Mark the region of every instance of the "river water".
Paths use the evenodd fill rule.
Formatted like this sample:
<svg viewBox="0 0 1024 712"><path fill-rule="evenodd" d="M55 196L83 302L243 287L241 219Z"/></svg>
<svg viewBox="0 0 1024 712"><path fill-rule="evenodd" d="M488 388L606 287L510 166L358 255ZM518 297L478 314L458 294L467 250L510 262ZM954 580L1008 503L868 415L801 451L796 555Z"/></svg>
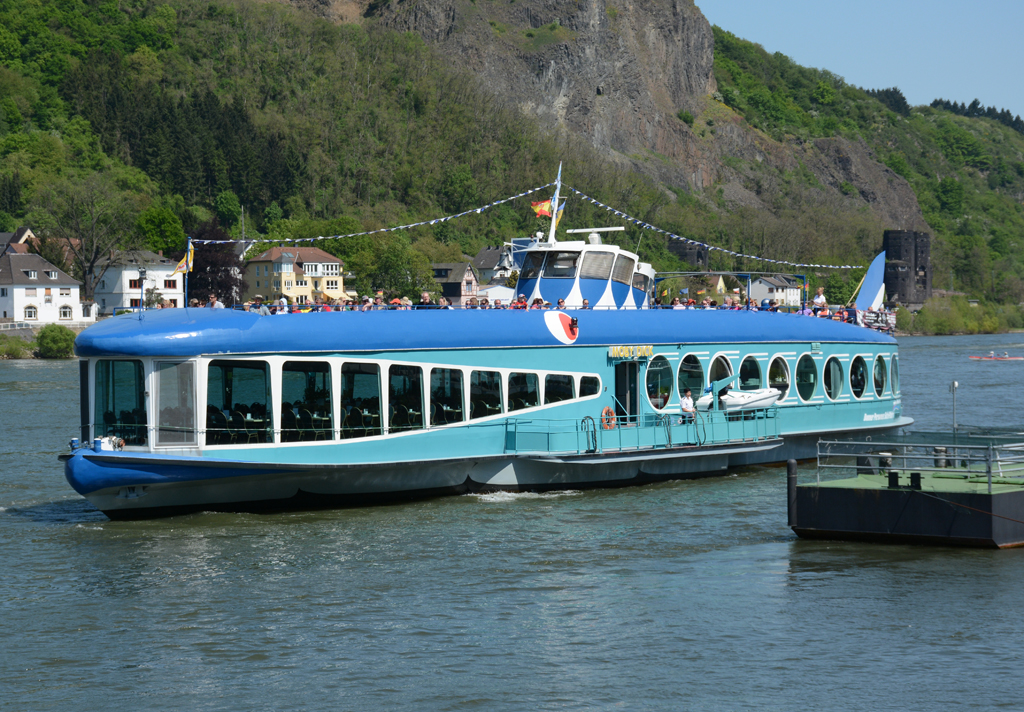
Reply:
<svg viewBox="0 0 1024 712"><path fill-rule="evenodd" d="M0 649L0 710L154 709L291 710L863 709L1018 708L1021 695L1014 674L1022 666L1024 550L991 551L799 541L786 526L785 468L750 468L719 478L577 494L464 496L376 508L268 515L203 514L146 522L110 522L68 488L56 457L77 429L77 365L73 362L0 362ZM1024 363L971 363L965 355L998 350L1024 355L1024 334L969 337L915 337L900 342L904 412L925 427L948 428L952 421L949 381L959 380L959 422L1020 425Z"/></svg>

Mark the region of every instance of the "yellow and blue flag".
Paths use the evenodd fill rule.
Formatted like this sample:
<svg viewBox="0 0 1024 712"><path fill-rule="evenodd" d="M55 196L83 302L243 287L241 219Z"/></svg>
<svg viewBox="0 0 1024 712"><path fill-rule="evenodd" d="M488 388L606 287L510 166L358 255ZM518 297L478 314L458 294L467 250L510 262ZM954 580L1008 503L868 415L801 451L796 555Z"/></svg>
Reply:
<svg viewBox="0 0 1024 712"><path fill-rule="evenodd" d="M191 272L193 267L194 248L190 243L183 258L178 264L172 274Z"/></svg>

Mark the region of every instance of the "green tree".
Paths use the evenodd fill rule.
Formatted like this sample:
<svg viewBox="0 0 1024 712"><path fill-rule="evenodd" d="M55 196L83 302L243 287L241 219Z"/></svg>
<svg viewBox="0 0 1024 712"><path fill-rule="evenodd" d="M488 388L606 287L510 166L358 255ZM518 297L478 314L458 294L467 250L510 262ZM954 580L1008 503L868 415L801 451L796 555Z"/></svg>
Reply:
<svg viewBox="0 0 1024 712"><path fill-rule="evenodd" d="M224 227L229 227L237 222L240 218L242 209L237 195L231 191L223 191L216 196L214 206L221 223Z"/></svg>
<svg viewBox="0 0 1024 712"><path fill-rule="evenodd" d="M70 358L74 355L73 351L76 335L70 328L57 324L49 324L42 329L37 338L39 356L46 359L57 359Z"/></svg>
<svg viewBox="0 0 1024 712"><path fill-rule="evenodd" d="M963 213L963 206L965 194L963 185L956 179L951 176L947 176L941 180L937 187L935 192L942 211L951 216L956 217Z"/></svg>
<svg viewBox="0 0 1024 712"><path fill-rule="evenodd" d="M165 207L150 207L141 213L136 223L136 228L143 244L153 251L161 250L166 253L183 250L186 244L186 238L180 218L171 210Z"/></svg>
<svg viewBox="0 0 1024 712"><path fill-rule="evenodd" d="M812 99L817 103L821 105L830 105L834 103L835 99L835 91L832 86L823 81L819 81L815 89L812 93Z"/></svg>

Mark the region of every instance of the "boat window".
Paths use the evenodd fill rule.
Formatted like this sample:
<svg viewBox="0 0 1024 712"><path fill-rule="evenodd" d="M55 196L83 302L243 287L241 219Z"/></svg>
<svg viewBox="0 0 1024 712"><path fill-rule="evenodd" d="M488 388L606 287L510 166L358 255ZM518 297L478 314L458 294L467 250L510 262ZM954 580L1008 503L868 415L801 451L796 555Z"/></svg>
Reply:
<svg viewBox="0 0 1024 712"><path fill-rule="evenodd" d="M884 391L886 380L886 371L887 371L884 359L882 356L878 356L875 361L873 372L873 383L875 392L877 396L881 397Z"/></svg>
<svg viewBox="0 0 1024 712"><path fill-rule="evenodd" d="M840 396L843 386L843 372L841 364L837 358L831 356L828 360L823 371L823 381L825 392L831 400L835 400Z"/></svg>
<svg viewBox="0 0 1024 712"><path fill-rule="evenodd" d="M520 276L521 280L535 279L539 276L545 255L543 252L533 251L535 252L528 252L524 260L523 267Z"/></svg>
<svg viewBox="0 0 1024 712"><path fill-rule="evenodd" d="M680 397L688 387L691 391L691 394L695 394L699 398L703 391L704 387L704 372L699 360L695 355L690 354L684 357L679 368L678 377L678 386Z"/></svg>
<svg viewBox="0 0 1024 712"><path fill-rule="evenodd" d="M898 358L894 355L891 360L891 390L894 395L899 393L899 379Z"/></svg>
<svg viewBox="0 0 1024 712"><path fill-rule="evenodd" d="M788 365L783 357L777 357L771 361L768 377L768 387L776 389L780 392L779 400L784 400L787 396L789 385L789 374Z"/></svg>
<svg viewBox="0 0 1024 712"><path fill-rule="evenodd" d="M575 278L580 255L580 252L555 252L548 254L544 272L544 278Z"/></svg>
<svg viewBox="0 0 1024 712"><path fill-rule="evenodd" d="M195 364L191 362L180 363L158 362L155 365L156 389L157 396L156 411L158 415L157 434L157 445L196 445L195 408Z"/></svg>
<svg viewBox="0 0 1024 712"><path fill-rule="evenodd" d="M805 354L799 359L796 372L796 385L799 396L804 400L810 400L814 395L816 388L818 375L816 364L812 356Z"/></svg>
<svg viewBox="0 0 1024 712"><path fill-rule="evenodd" d="M472 371L471 376L470 409L470 418L474 419L502 413L502 380L500 372Z"/></svg>
<svg viewBox="0 0 1024 712"><path fill-rule="evenodd" d="M574 380L571 375L553 374L549 374L545 379L545 393L544 400L545 404L549 404L569 400L575 398L575 391Z"/></svg>
<svg viewBox="0 0 1024 712"><path fill-rule="evenodd" d="M463 374L461 370L455 369L433 368L431 372L430 415L430 425L439 426L464 421L463 396Z"/></svg>
<svg viewBox="0 0 1024 712"><path fill-rule="evenodd" d="M95 379L94 437L110 436L124 439L126 445L146 445L148 432L145 397L145 380L142 362L138 360L117 361L113 360L100 360L96 362Z"/></svg>
<svg viewBox="0 0 1024 712"><path fill-rule="evenodd" d="M635 260L620 253L617 258L612 273L612 279L617 282L623 283L628 285L631 284L635 266Z"/></svg>
<svg viewBox="0 0 1024 712"><path fill-rule="evenodd" d="M281 400L281 425L282 441L313 441L334 439L331 372L329 364L322 362L285 362L282 369Z"/></svg>
<svg viewBox="0 0 1024 712"><path fill-rule="evenodd" d="M851 364L850 371L850 386L854 396L858 398L861 398L866 388L867 380L867 372L864 360L861 356L856 356Z"/></svg>
<svg viewBox="0 0 1024 712"><path fill-rule="evenodd" d="M709 384L728 377L733 373L730 361L724 356L718 356L712 363L709 372Z"/></svg>
<svg viewBox="0 0 1024 712"><path fill-rule="evenodd" d="M613 252L589 251L585 255L580 273L580 279L598 279L606 282L610 276L615 256Z"/></svg>
<svg viewBox="0 0 1024 712"><path fill-rule="evenodd" d="M509 412L531 407L539 406L539 380L537 374L529 373L518 373L514 372L509 374L508 385L508 408Z"/></svg>
<svg viewBox="0 0 1024 712"><path fill-rule="evenodd" d="M662 356L657 356L650 361L647 367L646 378L647 395L653 407L658 410L662 410L667 407L671 398L673 386L673 369L667 359Z"/></svg>
<svg viewBox="0 0 1024 712"><path fill-rule="evenodd" d="M272 411L270 407L270 381L268 363L261 361L211 361L208 370L207 385L206 444L228 445L273 442Z"/></svg>
<svg viewBox="0 0 1024 712"><path fill-rule="evenodd" d="M585 397L598 394L600 393L600 380L596 377L585 376L580 379L580 397Z"/></svg>
<svg viewBox="0 0 1024 712"><path fill-rule="evenodd" d="M646 293L648 290L648 276L638 272L633 274L632 287Z"/></svg>
<svg viewBox="0 0 1024 712"><path fill-rule="evenodd" d="M424 428L423 401L423 383L422 368L415 366L392 365L389 370L389 414L388 427L393 432L420 429Z"/></svg>
<svg viewBox="0 0 1024 712"><path fill-rule="evenodd" d="M80 397L80 425L81 429L80 434L82 445L91 445L92 441L90 419L89 382L89 369L90 363L88 359L81 359L79 363ZM96 433L100 435L100 427L97 423Z"/></svg>
<svg viewBox="0 0 1024 712"><path fill-rule="evenodd" d="M739 382L740 390L756 390L762 388L762 383L761 368L756 358L752 356L747 356L741 364Z"/></svg>
<svg viewBox="0 0 1024 712"><path fill-rule="evenodd" d="M380 435L382 431L381 414L381 395L380 370L378 364L344 363L341 370L341 398L340 402L341 434L342 438L358 438Z"/></svg>

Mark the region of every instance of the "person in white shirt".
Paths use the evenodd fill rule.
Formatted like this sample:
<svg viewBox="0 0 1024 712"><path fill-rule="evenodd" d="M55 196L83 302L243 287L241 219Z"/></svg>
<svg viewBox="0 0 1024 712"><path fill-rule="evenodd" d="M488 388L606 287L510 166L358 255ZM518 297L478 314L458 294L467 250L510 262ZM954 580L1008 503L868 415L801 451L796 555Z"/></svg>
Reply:
<svg viewBox="0 0 1024 712"><path fill-rule="evenodd" d="M815 314L822 309L827 309L827 300L824 295L824 287L818 287L813 302Z"/></svg>
<svg viewBox="0 0 1024 712"><path fill-rule="evenodd" d="M688 422L693 419L695 411L690 389L685 387L681 401L681 406L683 414L682 422Z"/></svg>
<svg viewBox="0 0 1024 712"><path fill-rule="evenodd" d="M221 309L225 308L224 304L220 302L215 294L210 294L209 298L209 302L207 304L207 308L216 309Z"/></svg>

